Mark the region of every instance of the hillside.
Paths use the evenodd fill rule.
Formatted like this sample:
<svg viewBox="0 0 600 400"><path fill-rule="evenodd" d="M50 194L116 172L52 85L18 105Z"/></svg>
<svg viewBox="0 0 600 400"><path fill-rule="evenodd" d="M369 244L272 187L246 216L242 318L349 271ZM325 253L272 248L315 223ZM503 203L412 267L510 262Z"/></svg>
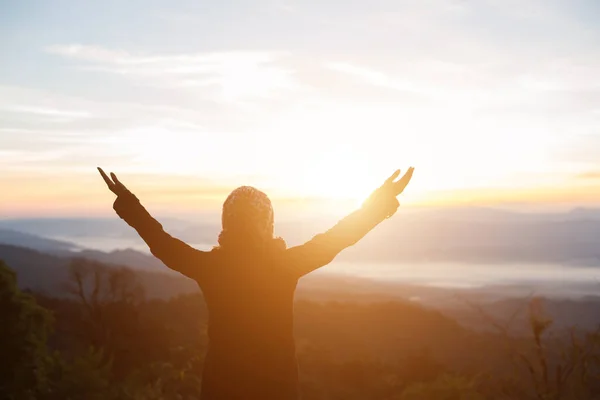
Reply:
<svg viewBox="0 0 600 400"><path fill-rule="evenodd" d="M14 246L0 245L0 259L16 271L18 283L21 288L42 292L55 296L60 296L63 291L63 284L68 278L68 266L73 256L62 256L46 254L33 250ZM148 297L170 297L178 294L191 292L197 290L194 282L164 268L162 272L155 272L143 271L143 266L138 266L136 273L146 290ZM111 263L107 266L116 266L117 264Z"/></svg>
<svg viewBox="0 0 600 400"><path fill-rule="evenodd" d="M31 234L8 229L0 229L0 244L18 246L33 249L50 253L58 253L74 251L79 247L76 244L65 241L51 239Z"/></svg>
<svg viewBox="0 0 600 400"><path fill-rule="evenodd" d="M105 263L123 265L134 269L141 268L147 270L155 270L159 271L164 269L163 264L153 256L132 249L114 250L107 252L83 248L75 243L62 240L56 240L28 233L24 233L12 230L0 229L0 245L6 245L25 248L62 257L81 257Z"/></svg>
<svg viewBox="0 0 600 400"><path fill-rule="evenodd" d="M355 246L340 255L340 259L349 261L396 262L453 262L494 264L515 262L532 263L556 263L576 265L600 266L600 248L597 244L597 239L600 235L600 211L593 209L575 209L569 212L540 214L476 208L403 210L393 219L384 222ZM78 219L24 219L0 220L0 228L48 237L70 238L88 243L106 239L117 248L129 247L131 243L143 244L132 229L116 218ZM214 244L220 228L214 217L199 221L168 218L160 219L167 230L173 235L189 243ZM337 221L338 217L330 216L318 218L306 218L299 221L282 221L277 223L276 230L291 245L298 244L329 228Z"/></svg>
<svg viewBox="0 0 600 400"><path fill-rule="evenodd" d="M488 329L490 324L483 317L467 305L467 301L480 305L492 316L500 321L506 321L523 303L526 296L515 294L525 290L509 287L490 287L463 289L448 289L370 280L357 277L329 274L324 271L319 271L300 280L296 296L297 301L368 303L409 300L430 309L436 309L467 327L478 329ZM46 254L38 251L14 246L0 245L0 260L3 260L17 272L18 285L22 288L44 293L53 296L62 296L64 292L64 283L68 278L68 265L73 256ZM579 300L545 298L546 313L555 320L555 327L562 328L577 326L584 328L592 328L600 324L600 297L590 296ZM196 283L189 279L164 267L154 270L146 269L145 264L135 264L134 270L146 293L149 298L168 298L179 295L199 292ZM523 331L527 326L526 309L521 308L514 325L516 331ZM109 267L123 264L104 263ZM101 253L103 258L108 255Z"/></svg>

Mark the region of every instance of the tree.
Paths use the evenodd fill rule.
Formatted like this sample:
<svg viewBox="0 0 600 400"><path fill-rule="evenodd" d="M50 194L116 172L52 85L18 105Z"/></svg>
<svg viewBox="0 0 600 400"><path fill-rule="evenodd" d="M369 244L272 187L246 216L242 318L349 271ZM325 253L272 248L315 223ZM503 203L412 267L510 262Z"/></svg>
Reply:
<svg viewBox="0 0 600 400"><path fill-rule="evenodd" d="M144 300L144 291L135 272L127 268L107 266L101 263L84 259L74 259L69 266L69 279L64 288L79 301L81 308L81 325L78 333L86 345L98 349L104 349L106 358L112 360L112 372L116 379L123 379L137 367L153 361L156 352L161 350L153 345L156 340L154 332L144 331L140 318L140 305Z"/></svg>
<svg viewBox="0 0 600 400"><path fill-rule="evenodd" d="M598 351L600 347L600 326L593 332L579 332L573 326L568 333L557 336L550 329L554 321L546 315L543 308L543 298L533 297L527 303L529 328L531 333L529 338L521 338L511 335L509 331L510 325L522 307L515 311L508 321L504 324L497 321L485 312L481 307L471 304L500 334L506 345L506 352L512 365L512 376L507 379L496 379L501 385L498 391L509 398L556 400L572 400L597 399L594 383L598 377Z"/></svg>
<svg viewBox="0 0 600 400"><path fill-rule="evenodd" d="M46 372L47 352L46 341L51 328L52 319L49 312L37 304L31 295L23 293L17 286L16 275L4 262L0 260L0 314L1 318L0 327L0 398L20 400L36 399L39 393L44 391L47 385Z"/></svg>
<svg viewBox="0 0 600 400"><path fill-rule="evenodd" d="M55 352L50 359L48 371L49 381L49 390L38 400L74 400L78 399L95 400L106 400L117 398L117 388L111 386L111 365L104 355L102 350L97 350L93 348L89 348L87 352L73 357L67 361L62 354Z"/></svg>

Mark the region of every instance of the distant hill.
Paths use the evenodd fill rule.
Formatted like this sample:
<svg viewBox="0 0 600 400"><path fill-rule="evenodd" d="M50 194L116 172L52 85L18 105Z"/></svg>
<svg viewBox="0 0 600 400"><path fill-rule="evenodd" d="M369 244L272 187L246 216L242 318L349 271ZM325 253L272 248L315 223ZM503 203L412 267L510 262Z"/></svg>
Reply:
<svg viewBox="0 0 600 400"><path fill-rule="evenodd" d="M59 294L61 290L60 284L67 279L67 269L68 259L55 255L45 254L35 250L19 247L7 245L0 245L0 260L2 260L17 273L17 280L20 287L53 294Z"/></svg>
<svg viewBox="0 0 600 400"><path fill-rule="evenodd" d="M29 289L56 296L60 296L63 291L63 284L68 280L68 266L72 256L46 254L38 251L14 246L0 245L0 259L17 272L17 280L20 287L24 289ZM135 270L150 297L169 297L183 293L188 293L198 290L195 282L169 270L165 267L159 272L145 271L139 267ZM117 264L107 262L108 266Z"/></svg>
<svg viewBox="0 0 600 400"><path fill-rule="evenodd" d="M593 266L600 266L600 210L580 208L568 212L556 213L523 213L482 208L451 209L400 210L394 218L384 222L358 244L341 254L339 259L349 261L398 262L432 262L497 263L522 262L529 263L554 263ZM116 248L127 247L127 243L137 240L135 231L116 218L74 219L26 219L0 220L0 229L9 229L36 235L59 238L105 238L113 240ZM163 220L159 218L167 230L173 235L189 243L215 244L220 226L211 219L203 224L169 218ZM308 218L302 222L282 222L277 224L276 231L285 238L289 245L299 244L332 226L338 218L330 217L316 220Z"/></svg>
<svg viewBox="0 0 600 400"><path fill-rule="evenodd" d="M79 247L76 244L64 241L50 239L39 236L6 229L0 229L0 243L3 244L18 246L34 249L50 253L56 253L67 252L75 250Z"/></svg>
<svg viewBox="0 0 600 400"><path fill-rule="evenodd" d="M0 244L0 259L17 272L18 285L22 288L30 289L56 295L62 291L62 283L68 279L68 264L75 257L81 257L99 261L109 266L128 266L128 264L111 262L119 258L135 265L134 269L149 291L147 295L159 297L167 297L198 290L195 282L163 266L156 269L149 269L140 264L134 264L136 260L143 262L152 257L133 251L120 251L109 253L86 251L78 253L48 254L36 250L20 247ZM326 300L339 299L354 300L369 299L386 299L402 297L398 290L398 286L354 277L336 276L324 274L315 274L302 279L299 285L299 298L311 297Z"/></svg>
<svg viewBox="0 0 600 400"><path fill-rule="evenodd" d="M593 266L600 266L600 213L595 210L578 209L567 213L546 214L520 213L491 210L458 210L453 212L448 210L405 214L383 223L356 246L342 254L341 259L350 260L394 262L429 262L500 263L520 262L525 263L552 263Z"/></svg>
<svg viewBox="0 0 600 400"><path fill-rule="evenodd" d="M162 262L153 256L131 249L117 250L106 252L86 249L74 254L70 254L70 256L76 256L98 261L104 263L122 265L135 269L140 269L148 271L154 271L163 272L167 269Z"/></svg>
<svg viewBox="0 0 600 400"><path fill-rule="evenodd" d="M553 299L545 298L543 302L543 315L552 318L554 329L568 329L573 327L585 330L594 330L600 328L600 287L598 295L575 300L567 299ZM520 298L507 298L491 302L479 304L483 312L492 317L503 326L510 320L510 331L514 333L523 333L531 331L527 304L525 302L525 297ZM465 327L488 330L493 329L487 319L483 317L480 311L467 307L446 308L440 304L439 309L445 314L462 323Z"/></svg>
<svg viewBox="0 0 600 400"><path fill-rule="evenodd" d="M129 236L133 237L137 234L122 221L117 218L25 218L21 219L8 219L0 220L0 229L7 229L36 235L46 237L52 237L61 236L65 237L92 236L119 237L125 237Z"/></svg>
<svg viewBox="0 0 600 400"><path fill-rule="evenodd" d="M8 245L25 248L66 258L81 257L98 261L104 263L122 265L135 269L163 271L165 268L161 261L150 255L130 249L120 250L116 250L109 252L105 252L87 249L83 249L74 243L46 238L35 235L4 229L0 229L0 244Z"/></svg>
<svg viewBox="0 0 600 400"><path fill-rule="evenodd" d="M474 289L455 289L433 288L411 285L375 281L348 276L340 276L318 272L300 280L296 297L298 301L306 300L326 302L346 302L361 303L384 302L392 300L402 300L420 303L429 308L435 308L466 326L474 328L489 328L489 324L475 312L467 307L465 302L457 299L457 295L481 305L493 316L501 321L506 320L523 301L524 296L515 295L515 288L507 287L486 287ZM17 273L18 284L22 288L44 293L54 297L64 295L63 284L68 280L68 265L72 257L63 255L47 254L31 249L0 244L0 258ZM600 324L600 289L599 296L589 296L582 300L546 299L548 314L556 320L556 327L563 328L574 325L591 329ZM149 297L167 298L181 294L197 292L198 288L195 282L164 267L158 270L148 270L138 266L135 270ZM528 321L522 313L518 318L516 327L522 331ZM130 260L135 259L136 255L132 258L124 257Z"/></svg>

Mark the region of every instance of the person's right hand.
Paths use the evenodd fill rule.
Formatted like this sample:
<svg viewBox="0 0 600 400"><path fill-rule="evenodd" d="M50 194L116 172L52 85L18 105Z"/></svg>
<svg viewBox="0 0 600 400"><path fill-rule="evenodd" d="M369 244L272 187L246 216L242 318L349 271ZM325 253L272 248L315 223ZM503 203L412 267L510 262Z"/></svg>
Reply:
<svg viewBox="0 0 600 400"><path fill-rule="evenodd" d="M401 171L397 170L388 178L380 188L384 192L388 193L394 196L397 196L402 193L409 183L412 177L414 171L414 167L410 167L406 173L399 180L395 182L394 181L399 175Z"/></svg>
<svg viewBox="0 0 600 400"><path fill-rule="evenodd" d="M379 188L375 190L367 200L363 204L363 206L381 213L387 218L393 215L396 211L399 205L397 198L398 195L402 193L410 181L412 177L414 169L412 167L397 181L394 180L400 175L400 170L395 171Z"/></svg>
<svg viewBox="0 0 600 400"><path fill-rule="evenodd" d="M101 169L103 168L98 167L98 170L108 187L110 191L112 191L115 195L119 196L128 194L132 193L120 182L115 174L111 172L110 177Z"/></svg>

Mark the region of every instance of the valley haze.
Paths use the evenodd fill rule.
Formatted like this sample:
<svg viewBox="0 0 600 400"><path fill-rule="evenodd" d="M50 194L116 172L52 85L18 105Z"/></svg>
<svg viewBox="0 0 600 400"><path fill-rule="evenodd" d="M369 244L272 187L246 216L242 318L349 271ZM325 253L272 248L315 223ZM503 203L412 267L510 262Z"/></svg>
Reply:
<svg viewBox="0 0 600 400"><path fill-rule="evenodd" d="M566 212L532 213L473 207L463 208L401 210L396 217L381 224L358 244L339 255L332 265L317 272L317 276L346 276L384 283L454 290L492 288L490 298L506 297L536 293L557 297L580 297L600 294L600 209L578 208ZM161 262L150 255L145 245L135 232L116 216L101 218L37 218L0 220L0 243L33 249L50 254L87 257L99 261L166 273L170 272ZM216 215L200 219L158 218L168 232L202 250L208 250L215 244L221 226ZM276 222L276 233L285 238L289 246L299 244L333 225L339 216Z"/></svg>

